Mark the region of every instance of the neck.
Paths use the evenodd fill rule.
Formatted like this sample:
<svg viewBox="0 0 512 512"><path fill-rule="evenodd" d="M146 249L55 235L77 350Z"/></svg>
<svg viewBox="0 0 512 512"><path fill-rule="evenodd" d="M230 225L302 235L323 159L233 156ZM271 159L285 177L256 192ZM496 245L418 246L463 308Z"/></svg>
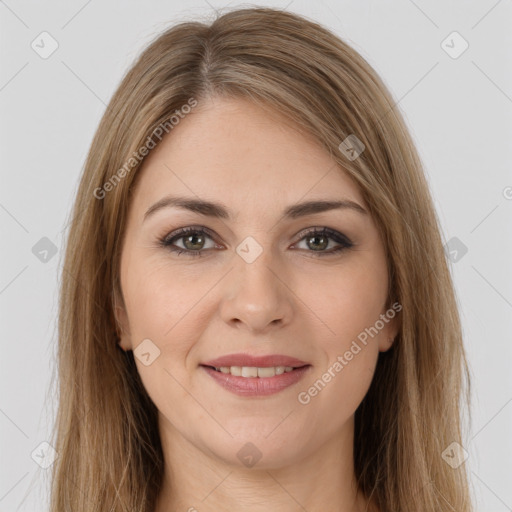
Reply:
<svg viewBox="0 0 512 512"><path fill-rule="evenodd" d="M164 481L155 512L216 512L243 508L244 512L268 512L269 508L283 512L294 512L300 508L309 512L362 512L371 510L366 500L358 490L355 479L353 461L353 419L345 425L344 429L320 447L316 447L301 457L294 457L282 464L275 462L267 463L267 467L255 466L249 469L238 463L215 456L206 449L202 450L186 439L166 420L160 417L159 424L165 463Z"/></svg>

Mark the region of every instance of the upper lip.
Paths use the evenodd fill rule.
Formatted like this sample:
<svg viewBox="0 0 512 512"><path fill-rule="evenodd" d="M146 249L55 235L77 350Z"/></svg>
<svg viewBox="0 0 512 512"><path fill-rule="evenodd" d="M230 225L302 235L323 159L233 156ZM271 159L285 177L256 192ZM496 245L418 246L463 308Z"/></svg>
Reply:
<svg viewBox="0 0 512 512"><path fill-rule="evenodd" d="M249 354L238 353L222 356L205 362L200 364L205 366L220 367L229 367L233 366L246 367L257 367L261 368L283 366L298 368L310 364L295 358L283 355L274 354L276 355L253 356Z"/></svg>

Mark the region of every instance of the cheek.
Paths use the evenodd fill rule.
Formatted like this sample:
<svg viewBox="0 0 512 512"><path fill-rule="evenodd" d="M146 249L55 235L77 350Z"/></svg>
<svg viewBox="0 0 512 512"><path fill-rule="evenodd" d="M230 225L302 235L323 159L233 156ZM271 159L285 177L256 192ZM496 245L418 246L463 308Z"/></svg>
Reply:
<svg viewBox="0 0 512 512"><path fill-rule="evenodd" d="M197 318L197 314L201 309L201 299L207 292L211 284L184 277L183 273L177 273L167 265L161 263L153 264L149 261L139 263L138 267L127 268L127 275L131 276L126 282L126 304L130 321L130 329L136 365L143 384L152 400L160 411L167 415L176 408L176 404L187 404L191 407L187 380L192 369L188 367L189 362L188 355L200 334ZM147 365L137 355L136 347L144 340L151 340L150 351L154 350L157 355L152 363Z"/></svg>
<svg viewBox="0 0 512 512"><path fill-rule="evenodd" d="M197 312L200 307L201 299L205 296L212 285L207 278L197 279L182 270L178 272L164 263L151 264L149 260L131 268L132 270L127 269L131 277L126 282L126 301L130 322L131 330L136 342L139 337L154 338L157 343L162 344L170 339L183 339L176 335L190 320Z"/></svg>
<svg viewBox="0 0 512 512"><path fill-rule="evenodd" d="M298 401L305 408L304 412L318 428L327 429L326 435L331 435L354 414L367 392L372 381L379 353L378 344L378 334L373 336L368 334L382 313L386 297L387 283L378 272L369 272L368 267L358 268L354 266L349 270L340 270L334 277L326 281L321 293L318 287L318 293L310 294L309 307L317 313L323 324L329 328L321 330L325 335L315 337L317 348L323 356L314 374L301 388ZM329 424L325 425L325 417L329 417Z"/></svg>
<svg viewBox="0 0 512 512"><path fill-rule="evenodd" d="M157 348L158 355L152 364L147 366L135 356L136 364L143 383L152 399L161 411L171 410L178 403L189 403L190 397L185 389L190 387L190 377L196 370L197 357L195 353L201 335L211 317L214 306L211 302L211 289L220 278L213 273L195 275L187 268L180 269L165 262L151 260L147 257L136 266L132 259L132 267L126 266L126 296L126 304L130 321L132 344L134 349L144 340L149 339Z"/></svg>
<svg viewBox="0 0 512 512"><path fill-rule="evenodd" d="M314 375L302 388L302 404L310 403L317 411L319 419L330 410L336 425L348 419L354 412L364 397L372 381L379 353L378 344L379 336L386 334L372 330L383 312L387 296L387 288L388 284L385 264L367 252L359 259L326 274L325 278L303 279L301 283L301 296L307 297L307 306L318 315L320 320L319 327L323 334L316 337L316 345L324 356Z"/></svg>
<svg viewBox="0 0 512 512"><path fill-rule="evenodd" d="M301 296L307 297L306 303L310 309L316 313L326 328L324 332L328 333L326 349L330 352L342 350L358 337L364 338L364 333L377 322L383 312L387 297L388 280L385 266L369 253L357 260L355 259L348 264L326 274L324 278L316 276L315 279L304 280L301 285L302 291Z"/></svg>

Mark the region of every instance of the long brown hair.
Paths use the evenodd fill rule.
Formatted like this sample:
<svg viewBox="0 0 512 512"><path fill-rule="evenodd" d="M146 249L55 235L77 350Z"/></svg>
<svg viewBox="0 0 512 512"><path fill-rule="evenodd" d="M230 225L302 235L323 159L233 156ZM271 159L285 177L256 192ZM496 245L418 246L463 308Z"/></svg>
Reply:
<svg viewBox="0 0 512 512"><path fill-rule="evenodd" d="M225 13L209 23L183 22L167 30L151 43L126 74L105 111L87 157L72 214L62 274L58 334L59 409L52 442L59 455L52 470L51 512L134 511L153 512L162 481L163 457L157 426L157 411L141 383L131 352L124 352L117 346L114 300L122 296L119 284L120 251L130 197L141 162L140 147L158 144L162 127L185 105L213 96L246 98L286 116L299 130L314 137L358 184L386 245L390 282L389 304L397 301L402 305L400 331L391 350L380 354L373 383L355 415L355 471L361 490L381 512L472 511L466 465L452 468L441 454L453 441L462 445L460 397L469 402L469 378L454 290L441 239L439 224L415 146L395 102L376 72L353 48L321 26L295 14L267 8L250 8ZM352 135L365 145L358 158L350 158L342 143Z"/></svg>

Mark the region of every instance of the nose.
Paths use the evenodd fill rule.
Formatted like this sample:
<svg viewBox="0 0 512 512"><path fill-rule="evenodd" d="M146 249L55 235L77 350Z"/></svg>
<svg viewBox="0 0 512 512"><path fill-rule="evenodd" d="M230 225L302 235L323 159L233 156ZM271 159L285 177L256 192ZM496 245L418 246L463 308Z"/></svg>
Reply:
<svg viewBox="0 0 512 512"><path fill-rule="evenodd" d="M277 269L271 257L271 250L265 249L256 260L249 263L237 255L233 258L235 267L226 277L220 310L220 314L223 321L237 328L244 327L252 333L266 334L276 327L282 327L291 321L293 310L293 293L282 269Z"/></svg>

